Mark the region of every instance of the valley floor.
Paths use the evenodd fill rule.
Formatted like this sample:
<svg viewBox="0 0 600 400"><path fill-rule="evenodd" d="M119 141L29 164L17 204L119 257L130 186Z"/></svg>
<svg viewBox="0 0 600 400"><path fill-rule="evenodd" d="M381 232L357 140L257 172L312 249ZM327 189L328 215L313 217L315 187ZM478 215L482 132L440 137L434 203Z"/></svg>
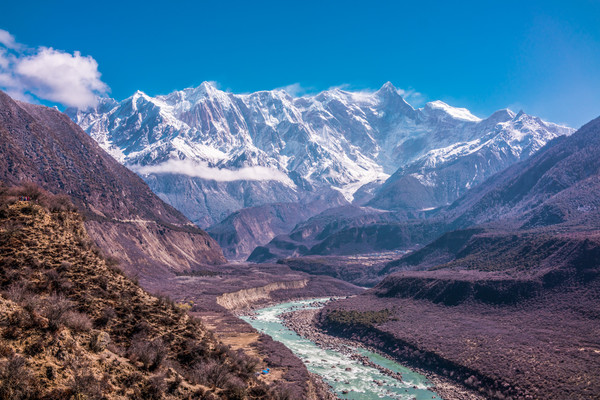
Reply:
<svg viewBox="0 0 600 400"><path fill-rule="evenodd" d="M369 293L332 303L320 314L320 324L328 333L354 339L387 353L411 366L424 368L481 391L488 398L596 399L600 391L600 301L600 284L596 282L582 288L566 288L510 306L497 306L471 302L450 306L409 298L378 297ZM385 315L379 321L368 322L375 315Z"/></svg>
<svg viewBox="0 0 600 400"><path fill-rule="evenodd" d="M319 309L312 309L308 310L303 310L287 313L282 315L285 325L303 337L312 341L322 348L345 352L350 348L365 347L364 343L354 339L330 335L321 329L316 323L316 319ZM445 400L481 400L485 398L475 391L469 390L449 379L433 373L425 369L417 368L411 368L424 376L433 384L430 390L440 395ZM368 346L368 350L388 358L391 357L379 349ZM385 374L391 376L390 371L384 371Z"/></svg>
<svg viewBox="0 0 600 400"><path fill-rule="evenodd" d="M270 374L260 376L260 379L268 383L281 383L287 387L291 399L317 399L328 400L334 398L320 378L309 372L304 364L287 347L256 331L247 323L236 317L241 311L295 299L331 296L344 296L361 293L363 289L343 281L331 277L310 275L304 272L294 271L284 265L276 264L229 264L217 266L209 266L186 275L175 275L160 281L156 280L142 281L141 284L149 291L167 295L178 303L187 305L192 315L200 318L210 328L220 340L234 349L256 357L261 361L259 368L271 368Z"/></svg>

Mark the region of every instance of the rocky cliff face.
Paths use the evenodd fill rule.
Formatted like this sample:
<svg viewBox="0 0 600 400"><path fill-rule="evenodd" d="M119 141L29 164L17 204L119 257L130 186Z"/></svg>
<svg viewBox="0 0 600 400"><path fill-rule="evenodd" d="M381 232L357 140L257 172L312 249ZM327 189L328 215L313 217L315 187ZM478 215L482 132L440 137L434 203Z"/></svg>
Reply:
<svg viewBox="0 0 600 400"><path fill-rule="evenodd" d="M65 115L53 109L14 101L4 93L0 94L0 181L11 184L18 184L23 181L35 182L50 192L67 194L86 217L86 228L105 253L123 260L123 267L133 272L138 272L141 279L160 276L164 273L176 270L189 270L203 264L212 264L226 262L219 247L207 234L191 224L182 214L158 198L139 177L117 162Z"/></svg>
<svg viewBox="0 0 600 400"><path fill-rule="evenodd" d="M247 308L254 304L271 300L270 294L274 291L279 290L301 289L307 286L309 279L303 279L301 280L276 282L265 285L265 286L241 290L229 293L224 293L217 298L217 303L228 310L238 310L243 308Z"/></svg>

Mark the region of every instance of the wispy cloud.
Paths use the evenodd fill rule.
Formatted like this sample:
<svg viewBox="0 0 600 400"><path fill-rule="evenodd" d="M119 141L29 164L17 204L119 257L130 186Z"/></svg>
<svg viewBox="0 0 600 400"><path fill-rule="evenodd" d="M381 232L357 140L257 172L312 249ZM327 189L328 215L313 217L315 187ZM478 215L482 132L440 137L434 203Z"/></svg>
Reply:
<svg viewBox="0 0 600 400"><path fill-rule="evenodd" d="M305 95L314 94L316 90L312 87L306 87L299 83L294 83L292 84L277 88L274 90L283 90L287 92L290 96L295 97L300 97Z"/></svg>
<svg viewBox="0 0 600 400"><path fill-rule="evenodd" d="M15 49L19 47L20 47L20 45L16 43L16 41L13 35L11 35L8 31L1 29L0 30L0 44L9 49Z"/></svg>
<svg viewBox="0 0 600 400"><path fill-rule="evenodd" d="M426 96L419 92L411 88L408 89L396 88L397 92L408 102L412 105L416 107L420 106L424 104L426 100ZM345 91L352 93L356 96L369 96L375 93L380 88L367 88L357 89L352 85L348 83L330 87L328 90L332 90L337 89Z"/></svg>
<svg viewBox="0 0 600 400"><path fill-rule="evenodd" d="M413 89L397 89L401 96L409 103L414 107L418 107L424 104L426 100L426 96L419 92Z"/></svg>
<svg viewBox="0 0 600 400"><path fill-rule="evenodd" d="M96 60L90 56L83 56L78 52L70 53L46 47L31 49L17 42L12 34L4 30L0 30L0 88L8 92L13 97L30 101L34 99L47 100L69 106L84 108L96 105L98 96L106 94L110 89L102 80Z"/></svg>
<svg viewBox="0 0 600 400"><path fill-rule="evenodd" d="M146 166L132 165L128 165L129 168L138 173L143 175L154 174L176 174L183 175L222 182L244 181L276 181L281 182L289 186L295 186L289 177L282 172L274 168L260 166L244 167L236 170L231 169L210 167L208 164L195 162L190 160L182 160L172 159L160 164Z"/></svg>

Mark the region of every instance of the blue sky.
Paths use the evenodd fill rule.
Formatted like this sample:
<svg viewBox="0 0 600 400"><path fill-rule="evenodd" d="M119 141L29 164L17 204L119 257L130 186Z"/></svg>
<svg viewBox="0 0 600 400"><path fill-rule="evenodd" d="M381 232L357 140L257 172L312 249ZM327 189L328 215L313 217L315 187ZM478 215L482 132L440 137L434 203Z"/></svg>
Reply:
<svg viewBox="0 0 600 400"><path fill-rule="evenodd" d="M8 32L21 47L4 52L31 54L46 46L73 55L78 51L90 73L95 59L101 82L108 86L112 97L122 100L138 89L152 95L197 85L206 80L218 82L221 88L235 92L247 92L281 87L294 84L311 92L339 85L353 89L375 89L390 80L398 88L420 92L409 100L415 102L440 99L454 106L466 107L480 117L502 108L521 109L549 120L577 127L600 114L600 1L501 1L451 2L349 1L273 1L117 2L9 2L1 7L0 28ZM31 84L42 65L33 63L21 69L21 87ZM58 59L59 54L46 54L44 60ZM65 104L59 94L50 99ZM38 99L46 95L38 91Z"/></svg>

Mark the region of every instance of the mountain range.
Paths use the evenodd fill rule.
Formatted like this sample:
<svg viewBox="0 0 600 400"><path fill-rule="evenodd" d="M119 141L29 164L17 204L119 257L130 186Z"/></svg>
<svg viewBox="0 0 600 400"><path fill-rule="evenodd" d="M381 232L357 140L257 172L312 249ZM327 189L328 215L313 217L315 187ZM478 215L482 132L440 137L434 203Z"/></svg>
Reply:
<svg viewBox="0 0 600 400"><path fill-rule="evenodd" d="M76 296L83 287L118 300L108 281L89 276L99 273L122 279L108 256L118 258L126 272L138 276L145 289L165 290L179 303L168 306L184 314L188 306L223 331L237 336L248 332L225 321L231 316L225 309L295 296L349 295L326 306L315 321L331 334L349 337L477 391L487 398L557 398L557 393L572 398L591 398L598 390L597 334L600 263L600 162L596 152L600 145L600 118L575 131L523 114L503 110L482 121L463 110L433 102L420 109L411 108L390 84L373 93L330 92L373 100L371 112L384 104L395 111L373 118L372 126L414 127L394 149L370 158L376 166L370 180L336 174L353 168L329 169L329 182L319 170L332 155L321 150L297 155L313 160L315 168L308 176L287 167L297 160L290 155L286 165L276 163L278 157L253 144L259 158L208 160L197 156L205 142L183 141L200 130L174 131L175 122L150 130L151 120L167 120L161 108L146 104L155 114L138 111L148 98L138 93L128 106L107 99L97 108L108 107L105 115L86 114L98 120L87 128L130 120L130 152L119 149L110 136L88 135L66 115L50 108L16 101L0 93L0 182L16 189L4 189L3 240L8 255L3 262L22 272L4 277L5 297L19 294L10 281L16 276L42 285L45 296L58 289ZM156 184L192 187L206 199L224 205L228 199L262 193L268 201L239 209L208 228L213 238L153 192ZM282 380L293 383L303 399L314 382L300 364L294 369L266 339L258 336L245 349L262 349L263 361L285 373ZM55 194L67 194L81 213L74 225L68 217L73 209L61 210L61 197L50 196L46 206L16 196L18 190L33 190L26 182L32 182ZM64 231L68 248L84 249L85 259L76 252L71 255L88 279L78 281L78 293L69 292L75 286L55 277L75 273L71 262L60 262L65 246L51 238ZM292 256L312 256L268 264L228 264L217 242L226 244L229 254L239 258L271 237L269 244L253 249L250 260L265 261ZM337 143L355 143L354 130L320 139L326 149ZM321 274L377 286L357 296L361 289ZM314 101L323 94L295 99L281 91L270 92L291 99L291 104ZM148 314L166 300L147 297ZM262 95L234 95L214 90L215 98L224 94L229 100ZM425 131L440 110L447 115L436 119L439 130ZM338 258L337 265L327 265L331 254L355 255ZM399 166L392 172L385 164L396 157ZM133 293L142 291L134 283L122 278ZM86 113L71 109L71 117L85 119ZM352 149L366 158L367 144ZM372 268L375 273L360 276L360 268ZM255 151L240 142L240 152ZM235 134L230 139L258 139ZM198 115L207 115L197 100ZM191 192L171 193L185 199ZM4 302L12 311L19 303ZM194 90L211 91L210 84ZM347 104L357 114L360 106ZM218 128L207 136L218 138Z"/></svg>
<svg viewBox="0 0 600 400"><path fill-rule="evenodd" d="M388 210L418 211L447 205L490 176L514 163L530 156L555 137L573 133L570 128L546 122L524 113L501 110L484 119L478 118L465 109L452 107L440 101L429 102L423 108L413 108L389 81L375 92L352 92L339 89L328 90L312 96L293 97L283 90L263 91L247 94L235 94L218 90L212 83L204 82L200 86L153 97L139 91L125 100L102 99L97 107L85 110L69 109L66 113L117 160L140 175L157 195L187 216L192 222L213 232L229 257L242 258L248 255L253 247L264 244L277 235L289 232L299 222L297 217L259 220L270 232L257 238L250 237L239 230L239 215L228 217L231 213L251 207L266 216L271 214L258 207L281 202L304 206L324 197L332 198L331 206L356 205ZM307 207L302 216L308 218L322 211L322 207Z"/></svg>

